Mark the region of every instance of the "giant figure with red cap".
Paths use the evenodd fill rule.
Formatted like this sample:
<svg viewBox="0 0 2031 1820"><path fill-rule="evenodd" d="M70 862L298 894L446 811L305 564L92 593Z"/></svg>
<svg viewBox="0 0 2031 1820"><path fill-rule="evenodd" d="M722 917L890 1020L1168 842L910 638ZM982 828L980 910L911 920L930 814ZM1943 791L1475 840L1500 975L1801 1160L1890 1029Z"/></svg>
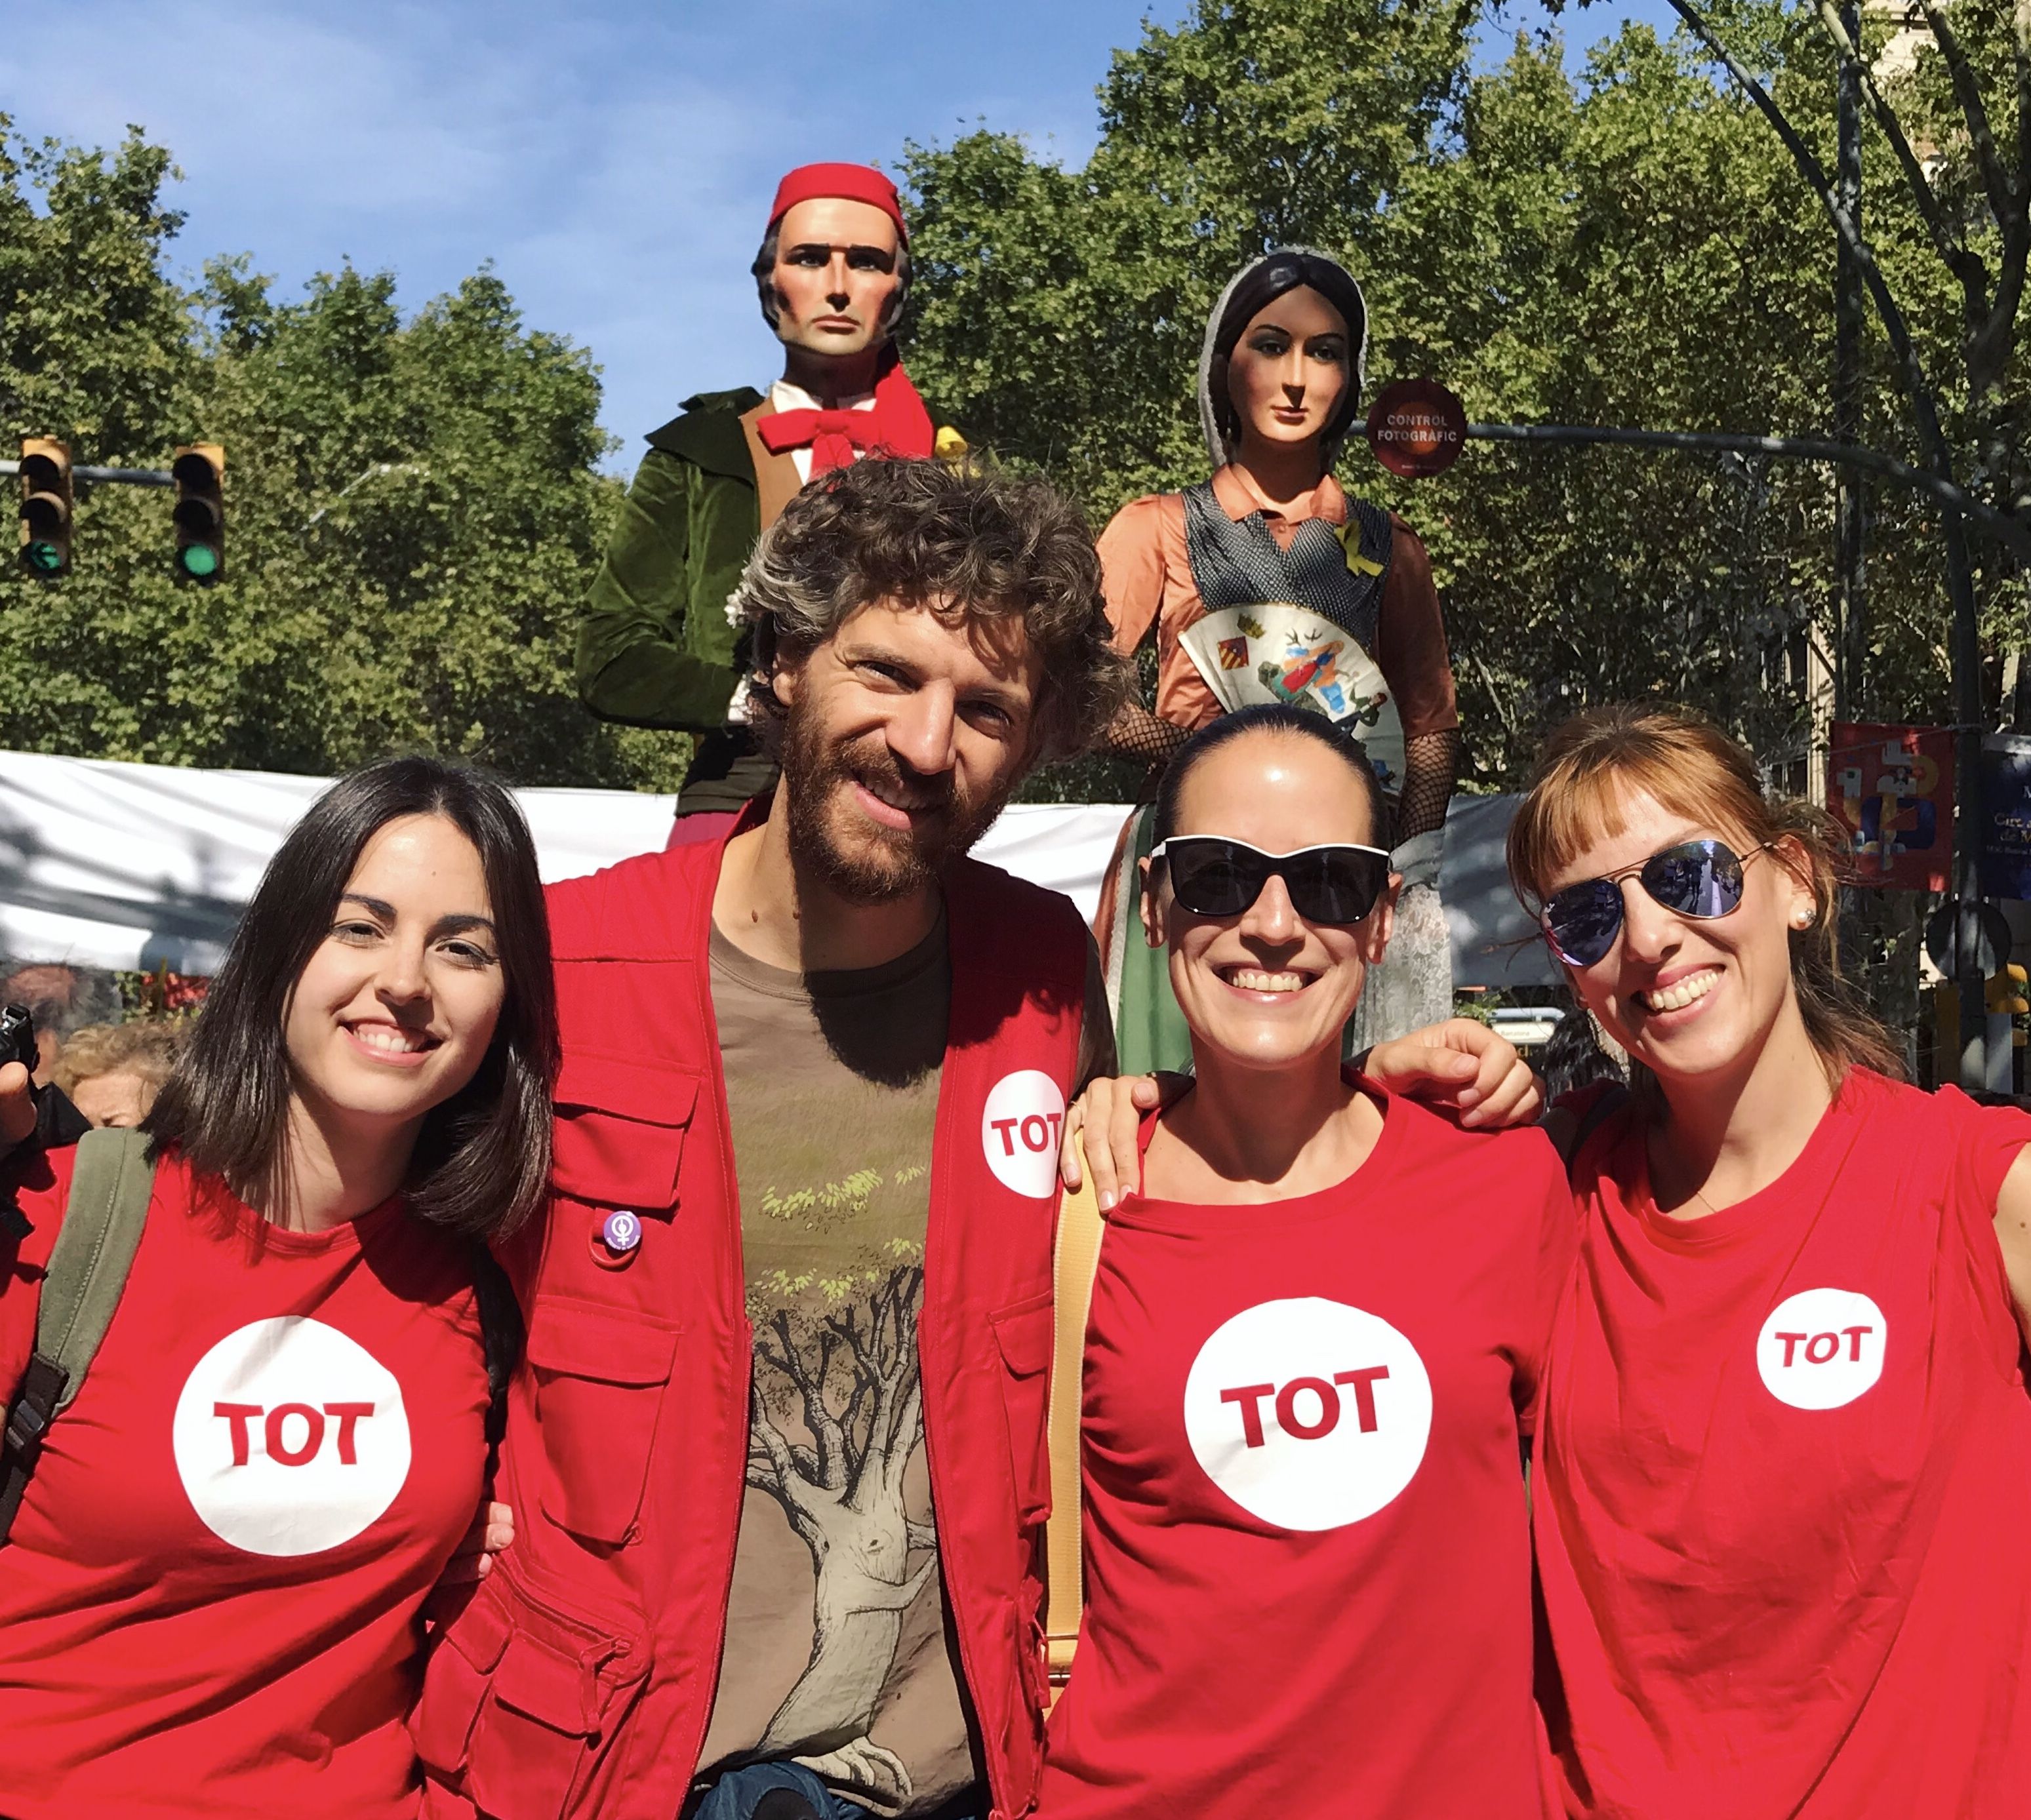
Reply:
<svg viewBox="0 0 2031 1820"><path fill-rule="evenodd" d="M739 668L725 604L760 534L811 477L868 456L963 456L964 440L929 411L900 363L892 339L910 286L908 234L893 183L870 166L837 162L801 166L781 180L753 268L763 315L784 345L784 374L764 394L748 386L691 396L673 420L654 430L584 607L576 665L581 700L602 719L705 734L679 802L679 817L734 810L773 783L776 768L744 724L727 724ZM695 823L689 829L702 836L721 824Z"/></svg>

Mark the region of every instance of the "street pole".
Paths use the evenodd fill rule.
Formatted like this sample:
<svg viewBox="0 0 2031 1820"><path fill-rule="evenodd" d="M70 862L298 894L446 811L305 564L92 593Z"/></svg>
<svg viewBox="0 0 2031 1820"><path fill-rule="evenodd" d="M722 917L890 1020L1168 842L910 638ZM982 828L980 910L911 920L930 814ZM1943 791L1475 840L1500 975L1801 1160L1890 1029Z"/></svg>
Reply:
<svg viewBox="0 0 2031 1820"><path fill-rule="evenodd" d="M1867 643L1865 564L1865 495L1860 473L1843 464L1836 472L1835 556L1837 648L1835 654L1834 716L1839 720L1860 720L1867 697L1865 681ZM1861 270L1847 241L1837 236L1835 363L1832 392L1832 436L1839 443L1860 444L1862 433L1861 344L1865 302ZM1861 233L1862 222L1860 71L1852 61L1843 58L1837 75L1835 195ZM1841 12L1843 27L1851 43L1860 42L1858 0L1847 0Z"/></svg>
<svg viewBox="0 0 2031 1820"><path fill-rule="evenodd" d="M1977 612L1970 556L1962 515L1950 508L1943 516L1953 612L1951 657L1955 720L1954 886L1958 910L1953 961L1958 1004L1959 1085L1970 1092L1987 1088L1985 975L1979 962L1981 741L1984 728Z"/></svg>
<svg viewBox="0 0 2031 1820"><path fill-rule="evenodd" d="M121 484L167 489L175 485L174 477L170 470L141 469L74 465L70 471L73 479L103 484ZM19 472L20 463L11 460L0 461L0 476L13 476Z"/></svg>

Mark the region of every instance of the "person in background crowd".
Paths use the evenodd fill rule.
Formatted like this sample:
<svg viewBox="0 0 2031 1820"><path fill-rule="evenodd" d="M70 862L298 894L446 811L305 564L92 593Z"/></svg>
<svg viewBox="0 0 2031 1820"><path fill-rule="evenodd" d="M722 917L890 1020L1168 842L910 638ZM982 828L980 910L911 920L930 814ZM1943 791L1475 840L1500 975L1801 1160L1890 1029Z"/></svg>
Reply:
<svg viewBox="0 0 2031 1820"><path fill-rule="evenodd" d="M1546 1103L1552 1103L1595 1082L1627 1083L1625 1064L1601 1043L1598 1030L1590 1014L1582 1007L1569 1008L1559 1019L1537 1057Z"/></svg>
<svg viewBox="0 0 2031 1820"><path fill-rule="evenodd" d="M58 963L32 963L18 967L0 979L0 1003L25 1004L33 1017L40 1062L34 1077L38 1085L48 1081L61 1044L73 1032L88 1025L117 1022L123 1013L117 981L110 970Z"/></svg>
<svg viewBox="0 0 2031 1820"><path fill-rule="evenodd" d="M544 905L532 844L510 795L479 775L411 757L375 765L335 783L284 840L248 906L203 1012L147 1122L155 1163L153 1202L117 1309L74 1402L48 1428L0 1559L0 1806L12 1820L73 1820L80 1814L409 1820L419 1801L415 1758L404 1726L420 1666L423 1604L475 1524L487 1464L488 1374L475 1287L480 1241L508 1234L539 1202L549 1170L556 1023ZM65 1214L75 1151L35 1149L9 1162L28 1236L0 1241L0 1383L11 1402L34 1347L43 1274Z"/></svg>
<svg viewBox="0 0 2031 1820"><path fill-rule="evenodd" d="M73 1031L65 1040L49 1075L53 1083L95 1127L132 1127L141 1125L170 1074L186 1033L184 1025L136 1020L125 1023L87 1025Z"/></svg>
<svg viewBox="0 0 2031 1820"><path fill-rule="evenodd" d="M1239 709L1189 741L1165 775L1140 907L1191 1029L1196 1084L1142 1125L1127 1194L1108 1214L1087 1329L1081 1426L1086 1606L1071 1680L1053 1714L1038 1820L1231 1819L1329 1813L1340 1820L1541 1820L1544 1790L1532 1693L1530 1572L1519 1451L1575 1229L1564 1172L1541 1134L1469 1133L1341 1068L1341 1033L1366 973L1384 954L1397 883L1377 841L1384 805L1359 744L1317 716L1273 704Z"/></svg>
<svg viewBox="0 0 2031 1820"><path fill-rule="evenodd" d="M689 729L702 735L679 798L675 841L721 838L743 803L773 784L776 763L748 719L727 603L758 538L811 479L868 456L963 458L964 438L926 408L899 361L893 338L910 288L909 235L893 182L868 166L825 162L799 167L782 178L752 270L763 316L784 345L784 372L765 394L747 387L688 398L678 418L653 431L584 606L576 659L580 698L594 715L627 724Z"/></svg>
<svg viewBox="0 0 2031 1820"><path fill-rule="evenodd" d="M503 1255L530 1314L529 1374L514 1387L501 1481L517 1535L434 1653L415 1727L434 1815L981 1816L1029 1808L1042 1751L1038 1542L1049 1494L1045 1439L1056 1131L1068 1092L1112 1055L1090 940L1070 903L963 857L1032 766L1088 744L1124 697L1125 665L1109 649L1092 539L1079 510L1042 482L896 459L844 466L796 493L755 551L738 601L758 639L751 705L783 775L724 844L682 844L551 888L565 1052L549 1214Z"/></svg>
<svg viewBox="0 0 2031 1820"><path fill-rule="evenodd" d="M1195 730L1247 702L1291 702L1360 736L1390 804L1378 843L1396 850L1407 883L1391 967L1374 977L1357 1027L1356 1046L1400 1034L1451 1009L1450 961L1437 892L1440 839L1460 751L1453 679L1441 610L1424 544L1402 519L1343 492L1332 470L1358 417L1370 327L1361 286L1338 261L1305 248L1280 248L1250 262L1224 288L1208 322L1199 371L1199 409L1213 473L1207 482L1123 506L1099 540L1116 648L1129 654L1153 634L1158 660L1154 710L1131 701L1108 731L1109 749L1162 766ZM1165 981L1164 957L1135 941L1136 867L1150 847L1146 809L1125 828L1096 916L1124 1065L1134 1070L1179 1066L1190 1045Z"/></svg>

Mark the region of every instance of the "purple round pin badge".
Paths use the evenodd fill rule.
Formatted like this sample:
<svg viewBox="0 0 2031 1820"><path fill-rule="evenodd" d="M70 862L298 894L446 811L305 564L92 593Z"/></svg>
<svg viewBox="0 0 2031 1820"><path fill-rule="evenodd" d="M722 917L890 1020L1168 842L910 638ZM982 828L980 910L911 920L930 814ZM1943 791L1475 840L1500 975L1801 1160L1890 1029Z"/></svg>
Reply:
<svg viewBox="0 0 2031 1820"><path fill-rule="evenodd" d="M610 1252L618 1255L628 1254L639 1245L642 1235L641 1223L636 1214L624 1210L615 1210L606 1215L602 1228L602 1241Z"/></svg>

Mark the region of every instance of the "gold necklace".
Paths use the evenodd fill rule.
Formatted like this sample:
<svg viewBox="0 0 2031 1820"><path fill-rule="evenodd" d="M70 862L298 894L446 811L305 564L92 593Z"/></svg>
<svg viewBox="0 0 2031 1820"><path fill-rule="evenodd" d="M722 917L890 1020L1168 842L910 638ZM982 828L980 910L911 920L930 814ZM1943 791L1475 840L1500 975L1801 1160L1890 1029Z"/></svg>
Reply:
<svg viewBox="0 0 2031 1820"><path fill-rule="evenodd" d="M1716 1215L1720 1211L1704 1194L1699 1189L1694 1188L1688 1190L1692 1198L1701 1204L1709 1216Z"/></svg>

